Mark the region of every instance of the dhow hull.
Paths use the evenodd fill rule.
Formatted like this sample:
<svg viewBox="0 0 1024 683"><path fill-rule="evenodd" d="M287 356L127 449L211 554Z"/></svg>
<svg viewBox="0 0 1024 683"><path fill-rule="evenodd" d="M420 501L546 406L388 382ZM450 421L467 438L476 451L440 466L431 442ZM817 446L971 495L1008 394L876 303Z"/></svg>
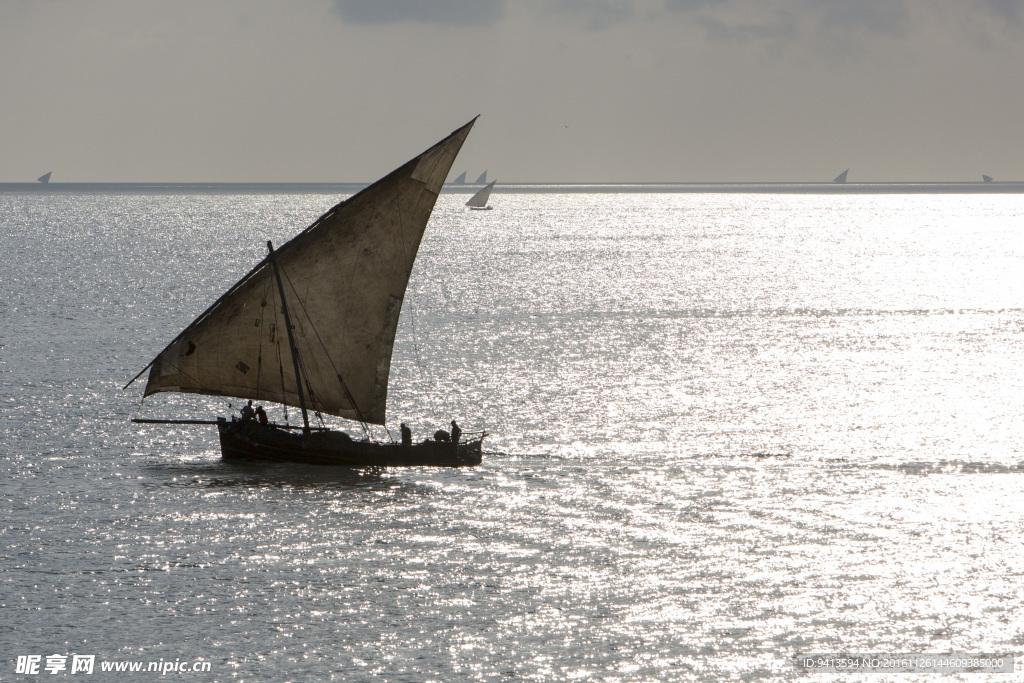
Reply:
<svg viewBox="0 0 1024 683"><path fill-rule="evenodd" d="M442 441L426 441L408 446L397 444L353 440L342 432L323 430L303 434L253 422L248 423L232 422L222 419L217 423L223 459L228 460L252 460L330 466L361 467L409 467L416 466L461 467L481 465L483 436L456 445Z"/></svg>

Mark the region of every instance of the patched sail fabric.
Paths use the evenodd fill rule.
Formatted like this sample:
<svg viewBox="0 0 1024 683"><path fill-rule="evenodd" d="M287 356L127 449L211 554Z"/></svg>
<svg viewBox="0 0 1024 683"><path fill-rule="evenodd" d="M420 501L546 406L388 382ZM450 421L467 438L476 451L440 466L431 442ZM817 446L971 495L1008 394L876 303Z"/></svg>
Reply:
<svg viewBox="0 0 1024 683"><path fill-rule="evenodd" d="M496 181L492 181L492 182L477 192L466 202L466 206L473 208L481 208L486 207L489 197Z"/></svg>
<svg viewBox="0 0 1024 683"><path fill-rule="evenodd" d="M301 371L306 406L313 410L374 424L383 424L392 351L402 302L421 239L444 180L475 119L422 154L335 207L286 244L277 247L273 255L279 267ZM150 363L145 395L168 391L249 398L298 406L300 401L280 296L270 257L259 264L189 326Z"/></svg>

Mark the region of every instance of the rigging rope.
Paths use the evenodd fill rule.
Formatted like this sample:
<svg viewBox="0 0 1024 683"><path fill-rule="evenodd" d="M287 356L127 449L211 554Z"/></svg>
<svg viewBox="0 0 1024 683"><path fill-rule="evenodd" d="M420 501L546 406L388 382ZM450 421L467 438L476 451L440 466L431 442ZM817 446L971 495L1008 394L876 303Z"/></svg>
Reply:
<svg viewBox="0 0 1024 683"><path fill-rule="evenodd" d="M422 351L416 316L416 301L415 292L407 286L405 300L408 304L407 310L411 329L414 366L418 370L420 382L430 387L438 387L437 379L432 372L430 366L423 363ZM431 404L428 409L436 416L440 414L437 403L437 394L433 391L428 390L424 395ZM406 245L406 237L404 229L405 223L402 219L402 206L398 206L400 233L404 253L408 256L409 250ZM410 282L415 256L411 259L406 258L406 268Z"/></svg>
<svg viewBox="0 0 1024 683"><path fill-rule="evenodd" d="M265 323L265 316L267 305L268 291L270 288L270 281L268 280L262 299L259 326L259 340L257 366L257 372L256 393L258 394L260 390L262 379L262 370L263 360L262 353L263 331Z"/></svg>
<svg viewBox="0 0 1024 683"><path fill-rule="evenodd" d="M333 360L330 353L322 339L295 287L285 269L279 266L284 279L293 293L300 309L308 322L309 326L320 345L354 411L365 435L372 440L372 434L367 423ZM311 401L314 401L312 388L309 381L309 374L306 370L303 357L299 354L298 358L302 374L304 378ZM319 416L319 412L314 406L314 410Z"/></svg>
<svg viewBox="0 0 1024 683"><path fill-rule="evenodd" d="M284 363L282 357L280 339L278 336L279 326L279 321L277 316L279 305L273 307L274 316L273 331L273 341L276 348L277 359L280 377L279 376L282 398L284 398ZM287 425L289 420L288 411L288 403L281 402L285 422ZM276 303L277 293L275 287L272 294Z"/></svg>

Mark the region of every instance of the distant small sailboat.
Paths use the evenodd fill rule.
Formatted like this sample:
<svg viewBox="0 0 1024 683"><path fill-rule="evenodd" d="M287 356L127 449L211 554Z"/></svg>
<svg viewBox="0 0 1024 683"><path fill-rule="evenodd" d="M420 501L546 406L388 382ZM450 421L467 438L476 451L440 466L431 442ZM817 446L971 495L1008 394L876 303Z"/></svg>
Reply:
<svg viewBox="0 0 1024 683"><path fill-rule="evenodd" d="M466 173L464 170L453 182L452 180L453 184L465 184L466 182Z"/></svg>
<svg viewBox="0 0 1024 683"><path fill-rule="evenodd" d="M38 178L37 181L41 183L45 184L49 183L50 178L52 174L52 171L46 173Z"/></svg>
<svg viewBox="0 0 1024 683"><path fill-rule="evenodd" d="M990 176L986 175L982 175L983 182L987 183L992 182L993 182L993 178Z"/></svg>
<svg viewBox="0 0 1024 683"><path fill-rule="evenodd" d="M477 179L474 184L483 184L487 183L487 175L488 171L485 170Z"/></svg>
<svg viewBox="0 0 1024 683"><path fill-rule="evenodd" d="M489 210L493 208L487 204L491 192L497 180L493 181L477 192L466 202L466 206L472 209L483 210Z"/></svg>
<svg viewBox="0 0 1024 683"><path fill-rule="evenodd" d="M842 184L847 182L847 176L850 169L847 169L837 176L833 181L833 182L837 183Z"/></svg>

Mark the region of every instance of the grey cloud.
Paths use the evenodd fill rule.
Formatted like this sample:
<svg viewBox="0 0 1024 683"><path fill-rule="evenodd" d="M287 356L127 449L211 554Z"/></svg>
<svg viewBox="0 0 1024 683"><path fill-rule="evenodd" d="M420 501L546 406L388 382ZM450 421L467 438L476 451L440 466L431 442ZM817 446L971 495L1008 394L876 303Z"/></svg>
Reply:
<svg viewBox="0 0 1024 683"><path fill-rule="evenodd" d="M913 31L915 21L924 16L944 17L953 23L1003 26L1015 31L1024 26L1024 2L1020 0L948 0L942 3L931 0L665 0L667 9L686 17L695 24L704 27L710 39L743 42L759 41L780 44L802 38L833 42L837 52L856 50L860 38L867 34L901 37Z"/></svg>
<svg viewBox="0 0 1024 683"><path fill-rule="evenodd" d="M863 29L885 33L899 32L905 26L908 13L905 3L898 0L858 0L854 2L839 2L835 0L814 0L808 3L811 9L817 11L817 23L821 28L842 30L853 29Z"/></svg>
<svg viewBox="0 0 1024 683"><path fill-rule="evenodd" d="M571 21L595 30L638 18L650 20L676 16L703 27L711 39L742 42L789 40L801 35L865 32L884 34L900 34L907 28L910 5L929 7L931 0L466 0L334 0L334 9L343 21L356 24L423 23L462 26L483 26L495 24L508 14L512 4L538 19ZM968 12L1016 24L1024 23L1024 2L1020 0L953 0ZM941 13L941 4L931 8Z"/></svg>
<svg viewBox="0 0 1024 683"><path fill-rule="evenodd" d="M989 12L999 18L1019 23L1024 19L1024 4L1019 0L980 0L979 4Z"/></svg>
<svg viewBox="0 0 1024 683"><path fill-rule="evenodd" d="M505 16L508 0L334 0L335 11L345 21L358 24L383 24L405 22L480 26L493 24ZM630 0L531 0L523 5L529 13L543 17L555 16L583 23L591 29L603 28L633 17L636 13L635 2Z"/></svg>
<svg viewBox="0 0 1024 683"><path fill-rule="evenodd" d="M794 2L775 2L760 0L754 4L748 0L666 0L665 8L671 12L692 14L694 22L704 27L711 39L743 42L761 40L789 40L803 34L865 30L883 33L899 32L905 26L907 11L904 0L798 0Z"/></svg>
<svg viewBox="0 0 1024 683"><path fill-rule="evenodd" d="M764 41L771 42L788 41L799 37L801 32L799 23L791 13L781 12L770 20L757 22L743 21L726 21L711 17L703 17L696 22L706 31L708 37L712 40L725 42L730 41L741 43Z"/></svg>
<svg viewBox="0 0 1024 683"><path fill-rule="evenodd" d="M452 25L489 25L500 19L504 14L504 0L334 0L334 9L344 21L360 24L383 24L401 22L430 23Z"/></svg>
<svg viewBox="0 0 1024 683"><path fill-rule="evenodd" d="M544 11L557 14L574 21L582 20L588 28L596 30L603 29L613 24L632 19L637 16L637 9L634 3L627 0L549 0L538 5Z"/></svg>
<svg viewBox="0 0 1024 683"><path fill-rule="evenodd" d="M666 0L665 5L667 9L675 11L690 11L700 9L707 7L726 4L730 0Z"/></svg>

